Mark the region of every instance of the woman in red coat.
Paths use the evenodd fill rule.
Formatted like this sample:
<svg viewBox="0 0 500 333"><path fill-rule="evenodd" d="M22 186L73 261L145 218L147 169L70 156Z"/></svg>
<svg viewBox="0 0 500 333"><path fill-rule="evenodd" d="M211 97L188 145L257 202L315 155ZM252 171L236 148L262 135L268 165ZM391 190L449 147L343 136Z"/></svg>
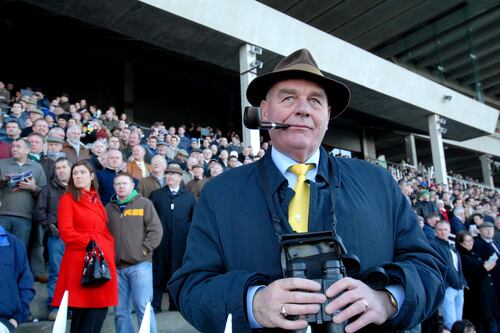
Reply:
<svg viewBox="0 0 500 333"><path fill-rule="evenodd" d="M107 228L107 215L97 193L98 185L95 172L90 164L86 161L80 161L73 165L67 191L61 198L58 210L58 224L61 237L65 244L65 250L53 299L52 305L58 307L61 301L64 291L68 289L69 299L68 305L72 310L71 333L89 333L100 332L109 306L116 306L118 302L118 293L114 247L114 240ZM102 251L110 269L111 275L111 280L97 287L82 287L81 281L87 245L91 240L95 241Z"/></svg>

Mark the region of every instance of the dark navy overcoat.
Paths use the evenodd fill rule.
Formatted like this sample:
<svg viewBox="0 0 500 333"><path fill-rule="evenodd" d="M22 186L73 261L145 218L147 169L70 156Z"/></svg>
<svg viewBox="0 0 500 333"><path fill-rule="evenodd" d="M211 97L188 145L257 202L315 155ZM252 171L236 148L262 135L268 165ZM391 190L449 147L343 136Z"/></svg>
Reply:
<svg viewBox="0 0 500 333"><path fill-rule="evenodd" d="M279 245L264 195L258 163L263 163L274 203L278 210L281 221L287 221L286 208L292 195L285 178L276 167L269 152L261 161L234 169L219 175L205 185L194 214L183 265L170 280L169 288L184 317L201 332L223 332L227 315L231 312L233 320L233 332L250 332L246 311L246 290L251 285L266 284L281 277ZM331 228L330 186L335 198L335 211L337 219L337 232L342 237L349 252L357 255L361 260L361 271L378 266L384 267L390 276L391 282L400 284L404 288L405 299L398 314L382 327L369 327L366 331L389 331L393 329L414 326L433 313L444 297L443 262L429 245L419 227L416 216L391 175L381 168L360 160L331 158L322 147L316 182L310 183L311 197L309 220L309 231L327 230ZM287 222L282 225L286 232L292 232Z"/></svg>

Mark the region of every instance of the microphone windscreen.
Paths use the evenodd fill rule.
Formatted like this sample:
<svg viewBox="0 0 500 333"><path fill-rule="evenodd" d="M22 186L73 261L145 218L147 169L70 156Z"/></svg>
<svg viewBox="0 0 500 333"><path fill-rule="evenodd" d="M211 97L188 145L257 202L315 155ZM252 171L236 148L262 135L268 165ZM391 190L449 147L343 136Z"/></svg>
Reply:
<svg viewBox="0 0 500 333"><path fill-rule="evenodd" d="M260 109L259 107L247 106L244 111L243 122L245 126L249 129L259 129L261 125L261 116Z"/></svg>

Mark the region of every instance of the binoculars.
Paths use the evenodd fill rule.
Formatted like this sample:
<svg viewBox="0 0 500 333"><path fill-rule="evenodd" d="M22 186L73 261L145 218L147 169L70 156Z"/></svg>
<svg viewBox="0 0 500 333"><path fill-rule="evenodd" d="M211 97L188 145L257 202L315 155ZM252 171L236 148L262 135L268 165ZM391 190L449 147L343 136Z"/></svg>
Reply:
<svg viewBox="0 0 500 333"><path fill-rule="evenodd" d="M282 271L284 277L294 277L314 280L321 285L321 293L325 294L329 287L344 277L351 277L361 280L373 289L382 290L388 285L389 279L385 270L381 267L373 267L360 274L361 265L358 256L347 251L340 237L329 230L328 232L316 232L282 235L281 244ZM311 328L311 333L344 333L348 322L334 323L331 318L342 310L341 308L331 315L325 312L325 307L339 295L335 295L320 306L320 311L315 314L306 315L305 319ZM307 329L290 331L296 333L306 333ZM299 316L286 316L290 320L297 320Z"/></svg>
<svg viewBox="0 0 500 333"><path fill-rule="evenodd" d="M312 333L317 333L321 332L328 333L345 333L346 322L337 324L332 321L333 314L329 314L324 311L326 305L330 303L334 298L329 298L323 305L322 303L319 313L307 315L305 318L310 325ZM312 279L321 284L321 293L325 293L328 288L337 281L344 277L344 270L340 260L327 260L321 263L322 274L320 279ZM294 277L307 278L307 268L305 263L293 263L290 267L288 274L289 277ZM307 329L305 329L290 331L296 333L305 333ZM292 319L298 319L297 317Z"/></svg>

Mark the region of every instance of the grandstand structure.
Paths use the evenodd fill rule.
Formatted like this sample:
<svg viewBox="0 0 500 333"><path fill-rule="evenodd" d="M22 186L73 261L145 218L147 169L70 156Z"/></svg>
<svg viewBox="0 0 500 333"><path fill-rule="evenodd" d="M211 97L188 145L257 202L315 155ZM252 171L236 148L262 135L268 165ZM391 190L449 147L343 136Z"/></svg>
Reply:
<svg viewBox="0 0 500 333"><path fill-rule="evenodd" d="M6 68L2 70L2 79L37 84L57 93L69 90L100 103L116 104L136 122L147 124L159 119L176 124L195 121L225 128L233 127L243 132L244 141L256 147L261 133L241 128L241 109L248 104L243 93L247 85L255 76L272 70L279 60L296 49L308 47L325 74L346 82L352 89L350 108L342 117L332 120L325 141L325 145L349 151L356 157L376 159L383 155L388 162L433 165L437 182L446 183L449 170L481 181L488 186L500 187L500 3L496 0L372 0L368 1L348 0L100 0L73 1L69 0L10 0L0 2L0 36L4 42Z"/></svg>

